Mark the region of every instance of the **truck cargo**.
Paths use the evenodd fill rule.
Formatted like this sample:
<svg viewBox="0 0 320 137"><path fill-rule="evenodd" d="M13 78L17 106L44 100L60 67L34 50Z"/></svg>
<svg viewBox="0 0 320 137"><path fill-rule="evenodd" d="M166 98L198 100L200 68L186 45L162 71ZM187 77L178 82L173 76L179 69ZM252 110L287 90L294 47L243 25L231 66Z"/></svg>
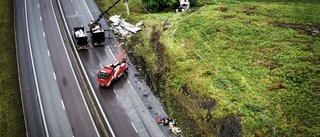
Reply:
<svg viewBox="0 0 320 137"><path fill-rule="evenodd" d="M88 49L88 39L85 29L84 31L84 27L75 27L74 29L74 33L75 45L77 50L86 49Z"/></svg>
<svg viewBox="0 0 320 137"><path fill-rule="evenodd" d="M91 35L92 42L94 46L103 45L105 44L105 31L102 27L100 23L96 22L97 23L93 22L90 22L89 26Z"/></svg>

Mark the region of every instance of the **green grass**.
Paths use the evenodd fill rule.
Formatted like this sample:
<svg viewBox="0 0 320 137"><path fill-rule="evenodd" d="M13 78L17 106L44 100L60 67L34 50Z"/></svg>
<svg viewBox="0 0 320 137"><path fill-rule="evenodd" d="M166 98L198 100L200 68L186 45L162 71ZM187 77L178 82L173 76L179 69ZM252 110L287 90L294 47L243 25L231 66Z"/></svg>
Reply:
<svg viewBox="0 0 320 137"><path fill-rule="evenodd" d="M241 119L242 130L243 136L320 136L320 104L320 66L320 37L307 35L303 32L284 26L308 26L312 25L319 30L320 10L320 3L314 0L299 2L294 0L266 1L258 2L248 0L244 2L228 0L219 1L215 0L209 0L205 1L208 5L196 13L201 7L194 7L186 12L177 14L173 12L154 14L144 14L139 0L130 1L131 13L127 20L135 23L141 20L148 26L153 26L158 31L162 33L160 41L165 47L166 51L162 66L166 69L163 78L160 95L168 113L177 119L184 132L185 136L218 136L221 129L220 120L234 115ZM151 85L155 86L157 80L156 73L159 69L159 59L150 41L153 27L148 27L134 36L135 42L131 43L131 49L145 60L149 69L150 77L155 80ZM201 106L209 99L216 101L214 111L209 111ZM168 25L164 29L159 24L162 19L166 19ZM218 10L221 3L226 11L222 12ZM121 11L120 5L117 12L125 15L125 10ZM105 3L105 8L108 4L107 0L99 0ZM170 37L176 28L174 35ZM272 24L282 24L277 26ZM244 8L247 12L243 13Z"/></svg>
<svg viewBox="0 0 320 137"><path fill-rule="evenodd" d="M13 2L10 0L2 0L0 3L0 14L1 18L0 23L1 28L0 39L1 46L0 47L0 59L1 57L0 64L0 137L21 137L25 136L25 129L22 109L21 102L21 98L19 88L17 69L16 54L14 34L13 29L14 31L14 21L13 14L14 16Z"/></svg>

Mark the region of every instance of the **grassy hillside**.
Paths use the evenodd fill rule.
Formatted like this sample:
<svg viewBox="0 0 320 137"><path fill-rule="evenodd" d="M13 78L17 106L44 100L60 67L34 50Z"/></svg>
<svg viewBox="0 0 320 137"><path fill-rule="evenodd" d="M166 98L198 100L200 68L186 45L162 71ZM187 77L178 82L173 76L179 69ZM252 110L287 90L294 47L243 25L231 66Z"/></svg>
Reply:
<svg viewBox="0 0 320 137"><path fill-rule="evenodd" d="M17 69L16 54L14 34L13 29L14 20L13 15L14 15L13 2L10 0L2 0L0 3L0 14L1 18L0 23L1 28L0 39L1 46L0 47L0 137L21 137L25 136L25 131L23 115L21 104L21 98L19 88Z"/></svg>
<svg viewBox="0 0 320 137"><path fill-rule="evenodd" d="M320 23L320 3L315 0L299 2L294 0L264 1L259 2L247 0L238 1L230 0L219 1L215 0L209 0L203 1L201 6L195 7L183 13L175 13L174 9L169 12L153 14L147 14L139 0L130 1L131 15L126 19L130 22L135 23L142 20L146 26L143 30L134 36L126 48L134 51L130 59L134 61L137 67L146 68L146 77L156 94L160 96L167 112L173 117L177 118L179 126L183 129L185 136L320 136L320 126L319 121L320 103ZM126 17L124 6L119 4L111 13ZM110 0L97 0L98 4L103 5L103 9L111 4ZM218 10L221 4L223 5L222 11ZM161 20L165 22L164 26L160 25Z"/></svg>

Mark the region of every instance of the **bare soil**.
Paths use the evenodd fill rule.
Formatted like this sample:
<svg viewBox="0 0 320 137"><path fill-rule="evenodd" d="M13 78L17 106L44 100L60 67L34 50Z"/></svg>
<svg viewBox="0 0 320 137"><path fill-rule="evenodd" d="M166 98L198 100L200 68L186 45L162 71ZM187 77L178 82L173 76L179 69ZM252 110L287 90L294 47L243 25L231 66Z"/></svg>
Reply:
<svg viewBox="0 0 320 137"><path fill-rule="evenodd" d="M299 24L293 24L285 23L277 22L273 22L275 23L271 23L271 25L284 28L291 28L297 31L302 32L308 35L313 36L320 36L320 24L303 25Z"/></svg>

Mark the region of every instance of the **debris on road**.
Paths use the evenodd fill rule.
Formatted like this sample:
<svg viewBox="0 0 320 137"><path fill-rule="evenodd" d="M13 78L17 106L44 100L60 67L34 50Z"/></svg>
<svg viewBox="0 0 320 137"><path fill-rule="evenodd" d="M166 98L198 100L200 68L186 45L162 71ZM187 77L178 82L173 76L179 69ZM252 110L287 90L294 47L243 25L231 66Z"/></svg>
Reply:
<svg viewBox="0 0 320 137"><path fill-rule="evenodd" d="M181 136L182 134L181 128L174 126L176 125L170 124L169 125L169 129L173 134L177 136Z"/></svg>
<svg viewBox="0 0 320 137"><path fill-rule="evenodd" d="M159 116L157 119L156 117L156 122L161 126L169 126L169 128L170 132L174 134L176 136L182 136L182 133L181 128L177 127L176 128L176 124L175 119L168 117L160 118Z"/></svg>

